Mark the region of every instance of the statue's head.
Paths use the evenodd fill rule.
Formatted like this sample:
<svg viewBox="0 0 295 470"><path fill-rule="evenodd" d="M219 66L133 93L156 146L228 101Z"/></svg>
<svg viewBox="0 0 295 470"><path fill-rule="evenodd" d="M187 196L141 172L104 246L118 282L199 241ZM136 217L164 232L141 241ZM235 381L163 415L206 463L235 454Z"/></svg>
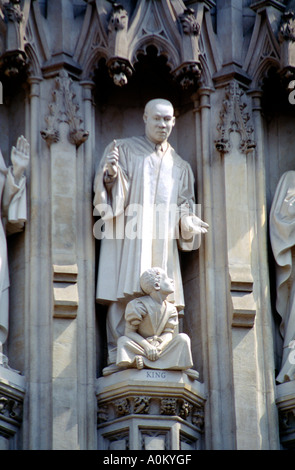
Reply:
<svg viewBox="0 0 295 470"><path fill-rule="evenodd" d="M159 291L167 295L174 292L174 281L168 277L167 273L161 268L154 267L147 270L141 275L140 280L140 284L142 289L146 294L150 295L154 291Z"/></svg>
<svg viewBox="0 0 295 470"><path fill-rule="evenodd" d="M158 98L151 100L146 104L143 117L145 124L145 131L146 135L150 140L156 144L161 144L166 141L170 135L175 123L174 109L172 104L167 100Z"/></svg>

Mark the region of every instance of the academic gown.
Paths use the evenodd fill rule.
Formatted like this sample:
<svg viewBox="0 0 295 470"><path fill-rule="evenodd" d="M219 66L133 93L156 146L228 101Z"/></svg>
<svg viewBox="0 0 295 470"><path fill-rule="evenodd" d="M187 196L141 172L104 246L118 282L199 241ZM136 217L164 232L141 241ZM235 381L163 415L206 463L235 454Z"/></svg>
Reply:
<svg viewBox="0 0 295 470"><path fill-rule="evenodd" d="M140 276L149 267L159 267L164 269L170 277L174 279L175 293L167 299L174 303L180 311L184 306L184 299L178 249L188 251L199 248L200 236L193 237L179 228L179 220L183 214L194 214L194 178L190 165L181 158L169 144L162 157L158 156L151 142L145 137L134 137L116 141L119 151L118 177L105 182L106 167L105 159L112 149L113 143L107 146L95 177L94 186L94 205L98 210L105 225L105 233L115 233L114 238L102 238L101 243L96 296L98 303L111 302L141 295ZM135 230L136 236L130 237L130 227Z"/></svg>

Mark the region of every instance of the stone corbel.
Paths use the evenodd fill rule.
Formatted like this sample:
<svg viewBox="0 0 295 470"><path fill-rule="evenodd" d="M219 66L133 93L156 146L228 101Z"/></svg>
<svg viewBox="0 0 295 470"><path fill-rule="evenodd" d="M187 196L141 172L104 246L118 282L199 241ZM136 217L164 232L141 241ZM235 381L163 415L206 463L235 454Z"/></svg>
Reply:
<svg viewBox="0 0 295 470"><path fill-rule="evenodd" d="M182 63L173 73L175 77L183 88L185 89L197 83L201 75L201 64L199 58L200 50L199 52L200 23L197 18L195 12L192 8L186 8L178 18L180 26L182 41Z"/></svg>
<svg viewBox="0 0 295 470"><path fill-rule="evenodd" d="M288 10L282 14L281 18L281 22L279 30L279 40L281 52L281 73L282 77L288 81L295 78L295 12L292 10Z"/></svg>
<svg viewBox="0 0 295 470"><path fill-rule="evenodd" d="M110 58L107 63L108 70L110 75L113 80L115 85L120 86L126 85L133 72L133 68L128 59L128 16L127 12L121 4L117 3L113 3L113 10L108 27L108 44L110 52Z"/></svg>
<svg viewBox="0 0 295 470"><path fill-rule="evenodd" d="M23 417L23 404L25 393L25 382L24 377L8 369L4 369L0 365L0 435L8 439L14 436L19 429L21 425Z"/></svg>
<svg viewBox="0 0 295 470"><path fill-rule="evenodd" d="M10 77L16 77L27 68L27 58L24 46L24 38L25 18L20 6L20 0L13 0L7 1L0 1L0 70L4 76Z"/></svg>

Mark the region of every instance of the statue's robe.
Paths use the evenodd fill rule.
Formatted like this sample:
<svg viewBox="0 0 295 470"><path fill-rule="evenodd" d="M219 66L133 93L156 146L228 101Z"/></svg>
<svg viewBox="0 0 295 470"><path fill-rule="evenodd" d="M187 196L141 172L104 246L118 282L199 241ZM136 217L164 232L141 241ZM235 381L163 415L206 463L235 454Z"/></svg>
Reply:
<svg viewBox="0 0 295 470"><path fill-rule="evenodd" d="M26 179L24 175L17 184L13 174L12 167L7 168L0 150L0 239L0 343L4 344L7 338L8 332L8 312L9 308L8 301L8 291L10 283L9 276L7 246L6 235L20 231L23 227L27 217L26 202Z"/></svg>
<svg viewBox="0 0 295 470"><path fill-rule="evenodd" d="M112 142L106 149L95 178L94 187L94 205L103 218L97 224L105 223L105 236L101 242L96 295L98 302L114 302L124 299L130 299L142 294L140 283L140 275L150 267L159 267L164 269L170 278L174 279L175 293L168 298L180 311L185 307L178 249L189 251L200 247L200 235L192 236L190 232L185 232L179 228L179 220L184 214L194 214L194 178L190 165L180 157L169 144L162 157L158 156L152 143L145 137L134 137L116 141L119 151L118 174L116 178L106 178L105 159L112 149ZM94 233L99 239L99 233L94 229ZM113 232L113 239L106 238ZM136 232L132 232L132 227Z"/></svg>
<svg viewBox="0 0 295 470"><path fill-rule="evenodd" d="M273 252L276 263L276 309L281 318L280 331L283 338L283 351L281 368L276 380L281 383L286 381L295 379L295 366L293 358L290 362L292 350L295 346L292 342L295 340L295 171L288 171L282 175L278 184L273 201L271 209L269 222L270 228L270 238Z"/></svg>

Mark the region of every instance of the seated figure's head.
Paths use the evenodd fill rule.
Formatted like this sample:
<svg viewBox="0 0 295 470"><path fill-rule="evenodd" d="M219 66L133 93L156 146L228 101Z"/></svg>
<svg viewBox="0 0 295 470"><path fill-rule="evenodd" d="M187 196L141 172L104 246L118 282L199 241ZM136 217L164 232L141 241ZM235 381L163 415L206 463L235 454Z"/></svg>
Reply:
<svg viewBox="0 0 295 470"><path fill-rule="evenodd" d="M145 293L149 295L155 291L159 291L168 295L174 291L174 281L168 277L166 272L161 268L154 267L147 270L141 275L140 280L140 284L142 289Z"/></svg>

